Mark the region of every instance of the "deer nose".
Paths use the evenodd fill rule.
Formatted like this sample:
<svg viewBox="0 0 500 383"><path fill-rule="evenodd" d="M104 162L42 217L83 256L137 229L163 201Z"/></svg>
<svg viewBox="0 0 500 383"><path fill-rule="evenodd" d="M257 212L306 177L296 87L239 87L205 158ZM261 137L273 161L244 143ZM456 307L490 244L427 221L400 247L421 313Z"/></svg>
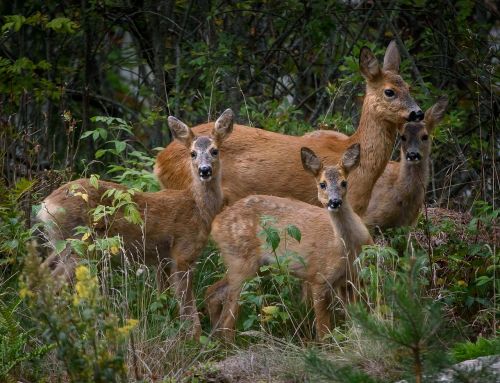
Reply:
<svg viewBox="0 0 500 383"><path fill-rule="evenodd" d="M328 210L334 210L341 206L342 204L342 200L337 198L333 199L330 199L327 204Z"/></svg>
<svg viewBox="0 0 500 383"><path fill-rule="evenodd" d="M421 121L424 117L424 113L420 109L416 111L411 111L408 117L408 121Z"/></svg>
<svg viewBox="0 0 500 383"><path fill-rule="evenodd" d="M212 168L209 166L203 166L199 168L199 173L200 177L204 179L212 176Z"/></svg>
<svg viewBox="0 0 500 383"><path fill-rule="evenodd" d="M418 161L422 158L421 157L420 153L416 152L407 152L406 159L409 161Z"/></svg>

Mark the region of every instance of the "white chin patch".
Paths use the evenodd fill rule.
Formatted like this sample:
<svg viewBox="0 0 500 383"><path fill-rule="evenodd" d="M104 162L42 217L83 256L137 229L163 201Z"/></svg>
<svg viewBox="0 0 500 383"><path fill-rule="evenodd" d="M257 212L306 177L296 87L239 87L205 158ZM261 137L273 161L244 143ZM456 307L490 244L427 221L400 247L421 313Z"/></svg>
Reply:
<svg viewBox="0 0 500 383"><path fill-rule="evenodd" d="M199 177L202 182L209 182L212 178L212 176L206 177L205 178L200 176L201 177Z"/></svg>
<svg viewBox="0 0 500 383"><path fill-rule="evenodd" d="M338 211L339 208L337 207L338 208L334 208L329 206L327 207L328 211L330 211L334 212Z"/></svg>

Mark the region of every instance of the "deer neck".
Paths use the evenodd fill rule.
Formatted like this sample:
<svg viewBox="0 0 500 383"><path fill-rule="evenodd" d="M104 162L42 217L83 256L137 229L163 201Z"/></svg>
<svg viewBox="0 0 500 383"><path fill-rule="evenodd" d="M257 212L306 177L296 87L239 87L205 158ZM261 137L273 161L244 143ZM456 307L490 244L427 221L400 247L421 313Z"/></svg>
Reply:
<svg viewBox="0 0 500 383"><path fill-rule="evenodd" d="M418 164L412 164L404 159L404 152L401 153L399 180L401 184L401 190L403 190L410 194L412 190L424 193L427 186L427 181L429 178L429 158L425 156Z"/></svg>
<svg viewBox="0 0 500 383"><path fill-rule="evenodd" d="M366 229L360 227L361 221L354 211L346 199L344 203L336 212L329 211L330 221L334 231L336 240L339 241L341 246L346 249L347 255L350 262L354 261L361 248L362 235Z"/></svg>
<svg viewBox="0 0 500 383"><path fill-rule="evenodd" d="M349 199L355 212L360 215L364 214L369 202L372 190L375 183L384 170L385 167L390 159L396 137L397 127L396 123L381 118L377 112L377 105L373 105L370 101L369 97L365 97L364 101L359 125L357 130L351 137L351 143L359 143L361 153L359 166L352 172L349 178L355 181L350 183Z"/></svg>
<svg viewBox="0 0 500 383"><path fill-rule="evenodd" d="M194 201L197 207L202 220L209 229L212 222L215 217L221 210L223 206L223 195L221 183L221 175L219 171L219 174L215 175L209 182L202 182L199 178L197 174L192 176L193 184L191 188Z"/></svg>

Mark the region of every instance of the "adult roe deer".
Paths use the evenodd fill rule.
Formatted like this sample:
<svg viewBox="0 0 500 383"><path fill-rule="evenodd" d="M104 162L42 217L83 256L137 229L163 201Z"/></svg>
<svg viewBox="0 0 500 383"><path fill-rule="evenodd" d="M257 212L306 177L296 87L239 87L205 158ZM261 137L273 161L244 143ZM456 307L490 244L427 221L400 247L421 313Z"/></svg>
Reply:
<svg viewBox="0 0 500 383"><path fill-rule="evenodd" d="M362 218L369 228L378 227L382 229L412 225L416 222L420 209L424 202L426 189L429 178L429 160L431 148L431 141L430 137L436 125L442 120L448 104L448 98L444 95L430 108L426 112L422 122L409 122L404 125L401 134L400 162L391 161L375 184L368 208Z"/></svg>
<svg viewBox="0 0 500 383"><path fill-rule="evenodd" d="M227 339L231 339L238 314L238 300L244 281L257 274L260 266L274 260L273 254L264 252L263 244L266 240L259 235L261 215L275 217L277 227L295 224L302 233L300 242L287 243L287 249L297 253L303 257L304 262L297 261L291 265L292 272L303 279L312 298L316 320L316 335L320 340L331 327L328 308L331 301L331 288L339 287L353 276L351 267L362 246L373 243L370 234L358 215L354 213L346 196L349 192L347 184L348 174L356 168L360 161L360 144L354 144L347 149L339 163L334 166L324 166L319 158L309 148L301 148L302 167L316 178L318 199L326 208L322 208L299 201L275 196L257 195L249 196L227 207L214 220L212 234L221 251L221 255L228 270L225 278L208 288L206 295L210 318L215 330Z"/></svg>
<svg viewBox="0 0 500 383"><path fill-rule="evenodd" d="M263 194L294 198L309 203L319 205L315 188L306 172L296 170L300 168L300 147L310 147L326 163L337 163L346 149L355 143L359 143L361 147L361 159L360 166L352 172L349 179L351 188L349 199L355 212L361 215L366 210L373 186L388 162L396 139L396 132L406 121L420 120L424 115L410 94L409 87L398 74L400 61L399 53L395 42L391 42L386 51L382 69L369 48L363 47L360 52L359 62L361 72L367 82L366 91L358 129L349 139L341 139L333 135L329 136L304 135L300 137L285 135L240 125L235 125L234 132L229 140L223 146L223 159L227 161L222 182L227 202L231 204L237 200L251 194ZM173 142L158 155L155 166L155 173L163 187L179 189L185 188L189 183L189 171L188 162L184 160L187 149L177 143ZM212 129L213 122L196 126L193 131L202 134Z"/></svg>
<svg viewBox="0 0 500 383"><path fill-rule="evenodd" d="M223 197L221 185L221 166L219 152L220 144L232 133L234 114L229 108L217 120L210 135L195 136L189 127L171 115L168 121L173 137L186 148L185 155L190 158L191 186L185 190L164 190L157 192L136 192L132 198L141 214L144 223L143 227L132 224L124 219L123 214L119 212L108 225L101 220L94 228L98 234L113 235L121 235L126 249L131 250L136 247L144 251L145 261L149 263L157 263L168 259L172 260L172 277L176 294L179 300L181 317L191 319L193 324L192 335L198 339L201 330L192 289L192 274L191 267L205 246L211 229L212 222L223 206ZM45 199L38 217L40 221L47 223L48 235L51 242L74 237L74 228L78 226L92 225L90 211L100 204L109 205L113 202L103 194L110 189L126 189L122 186L111 182L99 181L96 189L87 179L80 179L64 185L53 192ZM54 275L65 274L69 276L73 275L76 260L68 248L63 254L53 255L44 262L52 269Z"/></svg>

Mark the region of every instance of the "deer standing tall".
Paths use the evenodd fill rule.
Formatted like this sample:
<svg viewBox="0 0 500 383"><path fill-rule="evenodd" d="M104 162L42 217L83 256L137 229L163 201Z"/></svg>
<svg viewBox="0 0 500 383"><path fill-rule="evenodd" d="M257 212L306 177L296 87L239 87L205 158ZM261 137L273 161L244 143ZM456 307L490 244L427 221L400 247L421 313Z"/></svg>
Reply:
<svg viewBox="0 0 500 383"><path fill-rule="evenodd" d="M368 208L363 216L364 223L370 228L377 227L381 229L413 225L416 221L425 198L425 193L429 178L429 160L431 148L431 141L430 137L435 127L443 118L448 102L447 96L443 96L429 109L425 113L423 121L419 122L409 122L404 125L401 134L400 162L389 162L384 172L377 181L374 187Z"/></svg>
<svg viewBox="0 0 500 383"><path fill-rule="evenodd" d="M369 48L363 47L360 52L359 62L361 72L367 82L366 91L359 126L356 132L347 139L340 139L334 135L326 136L306 135L302 136L290 136L244 126L236 125L232 136L223 146L223 158L227 163L224 172L222 183L227 202L231 204L239 199L252 194L263 194L294 198L309 203L319 205L315 188L306 172L295 170L301 168L300 147L309 147L326 163L337 163L347 148L356 143L361 144L361 165L349 175L350 187L349 199L355 212L362 215L368 205L373 186L388 162L394 145L397 130L406 122L421 119L424 115L410 94L408 86L398 74L400 58L396 44L392 41L386 50L383 67L380 67L378 61ZM155 167L155 173L164 187L179 189L187 187L189 183L189 164L186 158L186 148L174 142L169 145L158 155ZM193 128L196 133L204 134L212 129L214 123L207 123Z"/></svg>
<svg viewBox="0 0 500 383"><path fill-rule="evenodd" d="M360 144L354 144L347 149L339 163L334 166L324 166L312 150L305 148L300 149L303 168L316 179L318 199L326 208L322 208L295 200L273 196L259 195L248 196L227 207L214 220L212 234L221 251L221 255L228 270L226 277L209 288L206 297L212 324L225 339L231 339L239 308L238 300L244 281L258 273L259 267L274 260L272 253L263 250L265 240L258 235L261 229L259 224L262 215L269 215L276 219L277 228L292 224L298 226L302 234L300 242L287 243L286 250L295 252L303 257L304 262L297 261L291 265L292 272L303 279L312 299L316 318L316 336L321 339L331 327L329 308L331 300L331 288L340 287L343 281L348 280L353 276L351 266L363 245L372 244L371 236L359 216L355 214L346 196L350 191L347 182L348 175L355 170L360 161ZM278 248L277 254L284 249Z"/></svg>
<svg viewBox="0 0 500 383"><path fill-rule="evenodd" d="M122 212L116 213L109 222L99 221L96 226L92 221L91 210L100 204L111 206L112 201L105 193L111 189L124 190L123 186L111 182L99 181L97 187L91 185L89 179L81 179L65 184L50 194L44 201L38 219L46 224L50 241L54 243L60 239L75 238L74 229L78 226L91 225L99 235L120 235L127 250L132 251L136 248L143 250L146 263L159 263L169 259L171 263L172 278L176 294L179 300L181 317L189 319L193 322L192 332L194 337L198 338L201 332L200 324L192 289L192 265L206 245L213 220L223 207L223 195L221 185L221 165L219 150L222 143L232 132L234 115L229 108L216 120L210 135L196 136L189 127L174 117L169 117L168 122L173 136L185 149L184 154L190 160L191 184L186 190L164 190L157 192L135 192L132 199L141 214L144 226L133 225L125 219ZM54 254L44 262L52 269L54 275L64 274L71 278L77 261L67 248L62 254Z"/></svg>

